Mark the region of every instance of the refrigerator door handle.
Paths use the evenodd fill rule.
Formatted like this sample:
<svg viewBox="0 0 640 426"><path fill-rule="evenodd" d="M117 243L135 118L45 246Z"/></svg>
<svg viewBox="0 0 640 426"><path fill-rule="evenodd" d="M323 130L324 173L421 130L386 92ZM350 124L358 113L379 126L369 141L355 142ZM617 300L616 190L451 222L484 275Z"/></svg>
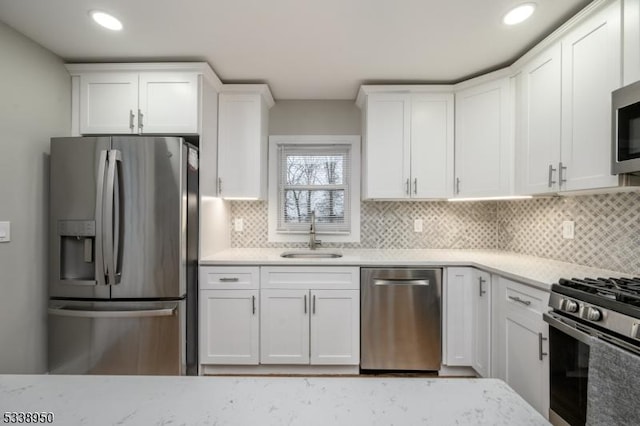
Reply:
<svg viewBox="0 0 640 426"><path fill-rule="evenodd" d="M160 309L140 310L125 310L121 311L117 310L112 311L104 310L87 310L69 309L65 306L50 308L48 309L48 313L52 315L67 317L94 318L130 318L153 317L172 316L176 313L178 306L174 305L173 307Z"/></svg>
<svg viewBox="0 0 640 426"><path fill-rule="evenodd" d="M104 265L109 285L118 284L120 281L120 275L117 268L119 254L120 236L120 195L118 173L118 162L122 162L122 153L118 150L110 150L108 154L107 188L106 201L104 207L105 226L104 237L106 241L105 248Z"/></svg>
<svg viewBox="0 0 640 426"><path fill-rule="evenodd" d="M105 262L103 246L104 234L103 217L104 203L105 181L105 174L107 159L107 155L108 151L104 150L100 152L98 172L96 199L96 207L95 211L96 216L95 249L96 281L98 285L106 285L107 283L105 277Z"/></svg>

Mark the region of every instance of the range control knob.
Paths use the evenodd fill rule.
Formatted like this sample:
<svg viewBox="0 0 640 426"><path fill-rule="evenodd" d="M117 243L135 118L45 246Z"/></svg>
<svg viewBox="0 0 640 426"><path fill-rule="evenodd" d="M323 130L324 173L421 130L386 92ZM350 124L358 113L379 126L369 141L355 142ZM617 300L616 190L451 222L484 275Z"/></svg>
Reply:
<svg viewBox="0 0 640 426"><path fill-rule="evenodd" d="M584 306L580 314L581 318L586 319L590 321L600 321L602 317L602 315L599 309L589 306Z"/></svg>
<svg viewBox="0 0 640 426"><path fill-rule="evenodd" d="M578 311L579 307L578 303L572 300L568 299L562 299L560 305L560 309L565 312L574 313Z"/></svg>

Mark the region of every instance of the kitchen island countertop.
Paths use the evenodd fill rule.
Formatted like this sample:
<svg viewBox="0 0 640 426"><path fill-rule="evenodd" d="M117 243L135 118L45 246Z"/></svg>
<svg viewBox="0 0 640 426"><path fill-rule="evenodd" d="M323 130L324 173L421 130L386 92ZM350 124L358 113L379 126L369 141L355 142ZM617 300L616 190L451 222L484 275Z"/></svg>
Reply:
<svg viewBox="0 0 640 426"><path fill-rule="evenodd" d="M288 259L280 257L280 253L305 249L264 248L231 248L200 260L200 266L217 265L302 266L361 266L365 267L386 266L414 266L423 267L472 266L530 285L547 290L561 278L608 277L629 276L621 272L596 268L527 255L496 250L423 249L319 249L318 251L340 252L343 257L330 259Z"/></svg>
<svg viewBox="0 0 640 426"><path fill-rule="evenodd" d="M549 425L546 420L501 380L493 379L464 379L373 377L202 377L0 375L0 406L4 412L51 412L54 416L53 424L70 425L149 425L153 424L192 425L350 425L480 425Z"/></svg>

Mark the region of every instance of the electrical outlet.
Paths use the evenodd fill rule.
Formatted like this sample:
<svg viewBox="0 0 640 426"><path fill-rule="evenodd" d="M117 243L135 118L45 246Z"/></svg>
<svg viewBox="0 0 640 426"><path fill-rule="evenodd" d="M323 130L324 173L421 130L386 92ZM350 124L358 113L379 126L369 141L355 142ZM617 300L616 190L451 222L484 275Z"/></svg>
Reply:
<svg viewBox="0 0 640 426"><path fill-rule="evenodd" d="M417 232L423 232L423 220L421 219L415 219L414 222L414 231Z"/></svg>
<svg viewBox="0 0 640 426"><path fill-rule="evenodd" d="M562 235L564 239L574 239L575 229L574 221L563 221L562 226Z"/></svg>
<svg viewBox="0 0 640 426"><path fill-rule="evenodd" d="M243 219L241 218L236 218L234 224L234 230L237 232L243 232Z"/></svg>
<svg viewBox="0 0 640 426"><path fill-rule="evenodd" d="M10 226L10 222L0 222L0 242L10 242L11 238Z"/></svg>

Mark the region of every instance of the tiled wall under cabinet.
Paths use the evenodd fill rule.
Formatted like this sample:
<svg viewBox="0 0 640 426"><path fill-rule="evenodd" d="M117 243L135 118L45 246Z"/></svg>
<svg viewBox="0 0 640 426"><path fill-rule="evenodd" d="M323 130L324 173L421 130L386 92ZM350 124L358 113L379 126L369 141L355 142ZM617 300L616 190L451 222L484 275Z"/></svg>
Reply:
<svg viewBox="0 0 640 426"><path fill-rule="evenodd" d="M413 248L500 249L640 275L640 192L621 193L581 196L540 198L528 200L489 202L363 202L361 210L361 243L323 245L350 248L383 248L388 249ZM231 218L244 218L244 232L231 232L231 247L305 247L304 243L288 244L267 242L267 201L235 201L231 203ZM565 219L575 221L575 239L562 239L562 223ZM413 219L423 219L423 233L413 232Z"/></svg>

